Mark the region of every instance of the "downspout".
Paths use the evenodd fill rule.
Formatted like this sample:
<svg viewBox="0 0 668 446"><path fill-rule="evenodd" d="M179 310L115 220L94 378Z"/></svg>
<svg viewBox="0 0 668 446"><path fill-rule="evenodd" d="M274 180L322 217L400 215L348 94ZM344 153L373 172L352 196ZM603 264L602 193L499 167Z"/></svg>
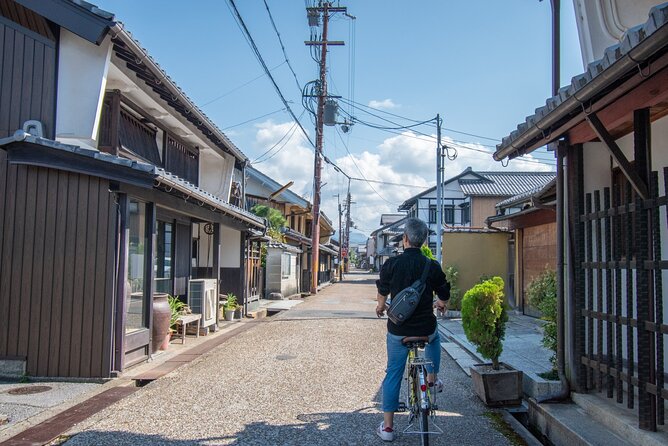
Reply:
<svg viewBox="0 0 668 446"><path fill-rule="evenodd" d="M556 320L557 326L557 370L561 386L560 391L553 394L547 395L537 400L539 403L563 401L570 396L570 385L565 373L565 321L564 300L565 296L564 289L564 223L563 225L564 213L563 209L564 203L564 146L561 142L556 144L557 164L557 181L556 185L557 191L556 206L557 266L556 274L557 314ZM573 278L569 277L569 283Z"/></svg>

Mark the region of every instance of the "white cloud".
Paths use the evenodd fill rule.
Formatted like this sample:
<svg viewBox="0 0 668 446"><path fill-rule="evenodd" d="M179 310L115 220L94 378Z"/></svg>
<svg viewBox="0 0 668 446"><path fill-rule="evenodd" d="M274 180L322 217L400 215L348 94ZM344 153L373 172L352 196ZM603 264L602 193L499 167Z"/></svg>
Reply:
<svg viewBox="0 0 668 446"><path fill-rule="evenodd" d="M395 109L400 107L396 104L389 98L382 100L373 100L369 101L368 106L373 108L380 109Z"/></svg>
<svg viewBox="0 0 668 446"><path fill-rule="evenodd" d="M389 137L376 147L332 160L351 177L408 185L402 186L361 181L351 181L351 195L354 203L351 208L351 217L359 229L366 234L377 228L382 213L396 212L399 204L435 184L436 137L417 136L410 131L399 135ZM279 144L274 151L286 143L285 147L272 158L254 166L282 184L292 180L295 184L291 190L310 199L312 192L313 152L301 133L297 132ZM544 171L555 170L551 166L539 163L531 156L511 161L506 169L491 157L492 149L479 144L469 143L463 144L446 137L442 142L457 149L457 159L445 161L445 177L449 178L459 174L468 167L478 170L505 170ZM329 165L323 163L321 200L323 210L338 229L337 193L344 202L348 184L346 179ZM264 152L275 144L293 127L291 122L279 124L268 121L257 125L256 139L258 154Z"/></svg>

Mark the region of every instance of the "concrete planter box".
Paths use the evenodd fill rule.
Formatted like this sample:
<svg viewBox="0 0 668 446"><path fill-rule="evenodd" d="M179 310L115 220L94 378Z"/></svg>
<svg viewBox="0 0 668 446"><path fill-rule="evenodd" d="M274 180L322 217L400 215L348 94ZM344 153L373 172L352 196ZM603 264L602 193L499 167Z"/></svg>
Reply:
<svg viewBox="0 0 668 446"><path fill-rule="evenodd" d="M517 405L521 404L523 392L522 393L523 372L515 369L504 363L500 363L501 369L497 371L491 370L492 363L486 363L484 364L475 364L470 368L474 391L486 405L493 407L511 405Z"/></svg>

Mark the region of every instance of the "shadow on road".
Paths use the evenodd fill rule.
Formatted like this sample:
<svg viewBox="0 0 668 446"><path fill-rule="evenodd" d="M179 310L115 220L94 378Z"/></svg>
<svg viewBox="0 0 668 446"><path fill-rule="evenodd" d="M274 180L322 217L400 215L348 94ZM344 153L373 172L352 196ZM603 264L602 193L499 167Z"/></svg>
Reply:
<svg viewBox="0 0 668 446"><path fill-rule="evenodd" d="M211 436L190 440L180 440L170 439L160 435L140 434L121 431L89 431L75 435L64 445L68 446L87 445L163 445L170 446L257 445L316 445L320 446L333 445L362 445L375 444L379 442L374 430L381 419L381 415L374 406L360 411L348 413L317 413L296 415L300 423L281 425L270 424L263 421L249 423L239 432L232 435ZM437 423L446 432L453 430L458 431L466 428L464 419L458 414L443 412L437 416ZM393 444L398 445L419 445L419 438L413 435L400 434ZM431 445L452 444L448 434L431 436ZM400 431L407 425L407 415L397 415L396 428Z"/></svg>

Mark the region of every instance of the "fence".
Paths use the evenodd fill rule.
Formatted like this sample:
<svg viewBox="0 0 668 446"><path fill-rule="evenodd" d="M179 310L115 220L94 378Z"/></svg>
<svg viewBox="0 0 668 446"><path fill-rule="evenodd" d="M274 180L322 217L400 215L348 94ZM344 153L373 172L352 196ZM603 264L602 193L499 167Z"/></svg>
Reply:
<svg viewBox="0 0 668 446"><path fill-rule="evenodd" d="M576 322L576 349L582 365L578 373L578 384L586 390L605 391L608 398L614 398L622 405L625 397L627 408L635 408L637 391L637 406L640 429L656 430L656 425L665 423L664 405L668 392L665 388L664 361L664 337L668 332L668 325L663 324L663 271L668 269L668 260L661 260L661 224L668 228L668 216L663 223L661 215L668 203L668 197L659 195L658 173L652 172L650 184L650 198L642 199L633 192L628 182L615 181L612 189L606 188L585 195L584 212L578 211L580 215L575 234L576 264L582 267L575 270L577 315L582 318ZM664 168L664 190L668 190L668 168Z"/></svg>

